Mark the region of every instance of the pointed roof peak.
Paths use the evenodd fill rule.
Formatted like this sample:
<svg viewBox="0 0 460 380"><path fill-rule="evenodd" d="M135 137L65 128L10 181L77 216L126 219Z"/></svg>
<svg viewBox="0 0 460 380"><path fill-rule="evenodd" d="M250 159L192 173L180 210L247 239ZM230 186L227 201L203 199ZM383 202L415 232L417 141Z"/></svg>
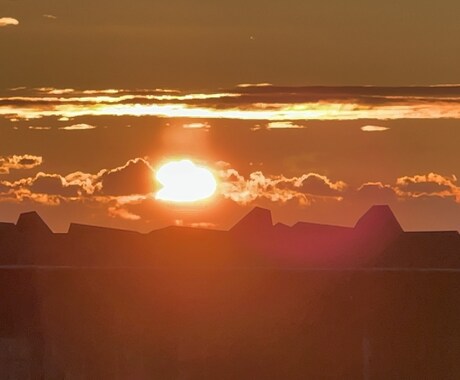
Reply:
<svg viewBox="0 0 460 380"><path fill-rule="evenodd" d="M257 206L256 206L246 215L255 214L261 215L264 214L265 216L269 215L271 220L271 210Z"/></svg>
<svg viewBox="0 0 460 380"><path fill-rule="evenodd" d="M52 233L52 231L36 211L31 211L29 212L21 213L16 224L17 229L21 232L46 233Z"/></svg>
<svg viewBox="0 0 460 380"><path fill-rule="evenodd" d="M267 209L259 207L255 207L236 224L231 228L231 231L243 232L248 230L251 231L263 229L272 228L273 226L271 211Z"/></svg>
<svg viewBox="0 0 460 380"><path fill-rule="evenodd" d="M394 214L389 205L374 205L359 219L355 226L356 229L359 229L372 227L377 228L381 228L385 226L387 228L391 227L393 230L402 232L403 230L397 219Z"/></svg>

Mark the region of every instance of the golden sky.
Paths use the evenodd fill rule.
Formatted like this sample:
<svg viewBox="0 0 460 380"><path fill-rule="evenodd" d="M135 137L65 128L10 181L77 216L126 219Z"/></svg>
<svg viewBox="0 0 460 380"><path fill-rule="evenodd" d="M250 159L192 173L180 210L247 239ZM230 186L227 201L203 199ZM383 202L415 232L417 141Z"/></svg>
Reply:
<svg viewBox="0 0 460 380"><path fill-rule="evenodd" d="M290 0L284 2L248 1L171 1L167 2L106 0L59 1L0 0L0 45L2 52L0 79L0 220L14 221L20 211L38 210L55 231L65 231L70 221L146 231L171 224L228 228L255 205L271 208L275 220L289 224L298 220L351 225L372 204L390 204L405 229L460 229L460 84L460 50L455 48L455 36L460 33L459 1L428 2L306 1ZM165 203L155 197L159 184L153 179L161 164L177 158L188 158L212 170L218 182L217 193L211 199L187 205Z"/></svg>

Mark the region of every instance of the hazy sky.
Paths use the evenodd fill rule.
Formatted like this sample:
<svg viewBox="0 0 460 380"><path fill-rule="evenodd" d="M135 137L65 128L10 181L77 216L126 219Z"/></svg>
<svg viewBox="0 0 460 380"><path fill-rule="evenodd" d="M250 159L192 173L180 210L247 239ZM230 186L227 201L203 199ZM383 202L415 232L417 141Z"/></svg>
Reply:
<svg viewBox="0 0 460 380"><path fill-rule="evenodd" d="M1 31L0 42L2 53L2 86L109 87L152 87L163 86L188 89L214 88L242 83L269 82L286 85L354 85L361 84L384 85L415 85L456 82L460 76L460 51L456 37L460 34L460 3L455 0L441 0L436 2L425 0L384 1L300 0L270 1L262 0L206 1L173 0L167 1L129 0L0 0L1 17L14 17L20 22L19 27Z"/></svg>
<svg viewBox="0 0 460 380"><path fill-rule="evenodd" d="M254 205L272 208L275 220L290 224L300 220L351 225L372 204L389 203L406 229L460 229L460 85L460 51L458 42L460 1L300 1L246 1L54 0L0 0L0 220L15 221L19 212L36 208L56 231L65 231L70 221L114 226L145 231L174 223L188 225L197 223L227 229ZM176 157L189 158L212 169L219 181L219 192L213 199L191 206L173 205L153 199L159 185L152 179L160 164Z"/></svg>

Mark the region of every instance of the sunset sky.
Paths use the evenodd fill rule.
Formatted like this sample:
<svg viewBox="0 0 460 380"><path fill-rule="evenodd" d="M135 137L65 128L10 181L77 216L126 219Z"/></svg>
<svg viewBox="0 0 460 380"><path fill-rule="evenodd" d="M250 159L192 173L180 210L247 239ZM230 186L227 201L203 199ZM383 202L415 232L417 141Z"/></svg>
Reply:
<svg viewBox="0 0 460 380"><path fill-rule="evenodd" d="M422 0L392 1L315 1L293 0L270 2L258 0L235 1L65 0L0 0L0 221L16 221L19 213L36 209L56 232L66 232L70 221L144 231L175 225L228 229L255 205L270 208L275 222L291 224L299 220L351 226L373 204L389 204L406 230L460 230L460 94L459 1L447 0L435 3ZM211 171L217 182L217 192L208 199L184 204L165 201L156 196L162 187L154 178L162 164L185 158Z"/></svg>

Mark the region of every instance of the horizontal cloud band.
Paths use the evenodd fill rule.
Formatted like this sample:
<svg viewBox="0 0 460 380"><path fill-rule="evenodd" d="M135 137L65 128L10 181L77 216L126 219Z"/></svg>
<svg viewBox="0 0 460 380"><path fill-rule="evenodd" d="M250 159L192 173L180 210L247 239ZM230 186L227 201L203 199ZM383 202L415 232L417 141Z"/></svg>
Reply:
<svg viewBox="0 0 460 380"><path fill-rule="evenodd" d="M277 203L295 202L302 206L309 206L315 202L339 202L349 198L364 197L368 194L373 194L376 200L384 196L394 200L415 199L425 197L449 198L460 204L460 187L456 176L445 176L435 173L398 177L392 185L379 182L367 182L357 188L350 188L344 181L331 179L319 173L306 173L300 176L288 177L281 175L268 175L260 171L255 171L245 177L226 163L220 162L215 165L221 168L215 172L219 180L219 196L241 205L245 205L265 200ZM76 172L66 175L53 174L40 172L33 176L13 181L0 180L0 202L16 203L26 201L30 201L49 206L56 206L66 202L95 202L105 207L110 216L134 221L139 219L138 215L130 211L129 207L146 201L156 202L154 195L158 189L154 180L154 169L145 158L136 158L117 168L100 170L97 174ZM29 169L40 165L43 158L30 155L1 157L4 173L9 169Z"/></svg>
<svg viewBox="0 0 460 380"><path fill-rule="evenodd" d="M158 89L150 90L84 90L44 88L30 90L22 88L10 90L6 96L0 97L0 115L12 119L33 119L47 117L73 118L83 116L143 116L201 118L205 119L216 118L271 121L273 129L289 125L275 122L305 120L410 119L460 118L460 85L413 87L280 87L264 85L239 87L222 92L192 93ZM296 124L289 124L292 129Z"/></svg>

